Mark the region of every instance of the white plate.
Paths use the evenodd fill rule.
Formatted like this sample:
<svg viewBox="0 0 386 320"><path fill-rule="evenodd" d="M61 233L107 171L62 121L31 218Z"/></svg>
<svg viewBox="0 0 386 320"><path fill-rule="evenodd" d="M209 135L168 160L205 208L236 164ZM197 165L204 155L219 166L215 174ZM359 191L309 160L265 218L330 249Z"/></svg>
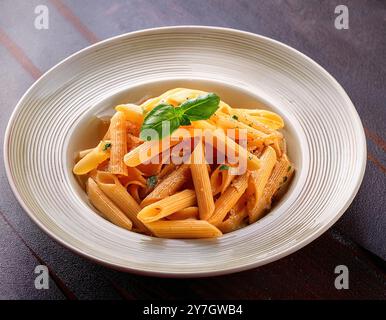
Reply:
<svg viewBox="0 0 386 320"><path fill-rule="evenodd" d="M217 275L244 270L272 262L301 248L322 234L343 214L355 196L363 177L366 160L366 143L362 125L354 106L341 86L322 68L308 57L283 44L265 37L231 29L186 26L151 29L118 36L91 46L71 56L47 72L30 88L17 105L7 128L4 149L5 163L9 181L16 196L30 217L46 232L65 246L84 256L117 269L152 275L181 277ZM254 108L265 106L281 114L287 125L284 132L288 140L289 155L296 165L297 173L289 191L268 216L254 224L215 240L164 240L133 233L117 227L96 215L71 173L75 150L93 145L96 115L108 113L117 102L135 102L147 95L155 95L174 86L185 86L216 92L227 102L236 107Z"/></svg>

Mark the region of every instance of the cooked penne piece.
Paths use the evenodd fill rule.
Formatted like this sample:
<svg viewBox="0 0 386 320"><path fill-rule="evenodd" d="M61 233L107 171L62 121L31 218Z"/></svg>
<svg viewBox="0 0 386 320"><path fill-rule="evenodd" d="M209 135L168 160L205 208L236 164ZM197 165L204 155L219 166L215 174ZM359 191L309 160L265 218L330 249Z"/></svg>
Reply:
<svg viewBox="0 0 386 320"><path fill-rule="evenodd" d="M110 173L117 174L127 176L127 168L123 160L124 157L127 152L127 131L126 120L125 116L123 112L119 111L112 117L109 131L110 131L111 144L110 167Z"/></svg>
<svg viewBox="0 0 386 320"><path fill-rule="evenodd" d="M91 203L99 210L103 217L110 221L116 225L128 230L132 230L132 222L100 189L95 181L90 177L87 182L87 193Z"/></svg>
<svg viewBox="0 0 386 320"><path fill-rule="evenodd" d="M236 176L237 175L230 174L230 170L228 169L232 168L227 164L220 164L212 174L210 178L211 185L213 196L217 195L218 193L222 194L231 183L232 181Z"/></svg>
<svg viewBox="0 0 386 320"><path fill-rule="evenodd" d="M243 206L236 206L230 210L230 213L228 218L227 218L217 226L223 233L228 233L236 230L244 226L245 224L244 219L249 216L248 215L248 211L244 202Z"/></svg>
<svg viewBox="0 0 386 320"><path fill-rule="evenodd" d="M196 90L181 88L181 90L172 93L168 96L167 96L163 99L168 103L174 106L177 106L182 103L188 99L193 99L205 93L204 91Z"/></svg>
<svg viewBox="0 0 386 320"><path fill-rule="evenodd" d="M98 146L93 149L77 162L73 169L73 173L77 175L81 175L86 174L91 171L97 168L99 164L100 164L106 160L110 157L110 149L111 143L103 141L101 141Z"/></svg>
<svg viewBox="0 0 386 320"><path fill-rule="evenodd" d="M280 149L282 154L287 154L287 146L286 139L284 138L280 140L279 143Z"/></svg>
<svg viewBox="0 0 386 320"><path fill-rule="evenodd" d="M264 124L270 128L274 130L276 130L280 129L284 127L284 122L282 118L277 114L273 112L267 110L257 109L234 109L240 112L246 113L253 117L258 121Z"/></svg>
<svg viewBox="0 0 386 320"><path fill-rule="evenodd" d="M151 163L141 164L136 167L138 170L146 176L154 176L159 174L161 170L162 164L163 163L159 161L159 163Z"/></svg>
<svg viewBox="0 0 386 320"><path fill-rule="evenodd" d="M141 203L141 207L144 207L150 204L163 199L177 192L190 180L191 176L189 165L183 164L176 170L170 174L156 186L156 188L148 195L146 197Z"/></svg>
<svg viewBox="0 0 386 320"><path fill-rule="evenodd" d="M135 136L139 136L141 127L134 123L134 122L127 120L126 121L127 133Z"/></svg>
<svg viewBox="0 0 386 320"><path fill-rule="evenodd" d="M279 188L288 182L292 176L294 171L293 165L291 164L286 155L283 155L275 165L266 185L262 196L259 200L257 204L253 208L248 210L249 218L249 223L255 222L263 216L266 210L270 208L272 200L272 198Z"/></svg>
<svg viewBox="0 0 386 320"><path fill-rule="evenodd" d="M135 147L136 147L144 142L143 141L137 137L133 136L132 134L128 134L127 142L127 146L128 150L130 150ZM86 149L79 151L78 155L78 159L82 159L83 158L88 154L96 148L89 148L91 149ZM112 142L108 139L105 139L103 140L105 144L109 144Z"/></svg>
<svg viewBox="0 0 386 320"><path fill-rule="evenodd" d="M172 163L165 164L158 176L159 179L161 179L168 175L174 170L175 170L176 166L175 164L171 162Z"/></svg>
<svg viewBox="0 0 386 320"><path fill-rule="evenodd" d="M255 144L259 143L262 144L266 141L271 141L271 136L252 127L240 121L238 121L236 116L232 116L221 113L217 113L212 117L218 127L225 129L245 129L247 132L247 136L249 140L253 140Z"/></svg>
<svg viewBox="0 0 386 320"><path fill-rule="evenodd" d="M149 99L140 105L141 109L146 113L150 111L157 105L161 102L164 102L166 97L170 96L170 95L179 91L184 90L183 88L176 88L167 91L161 95L155 98Z"/></svg>
<svg viewBox="0 0 386 320"><path fill-rule="evenodd" d="M196 204L196 193L192 190L187 189L180 192L156 202L148 205L139 212L138 217L142 222L147 223L155 221L168 216L173 213Z"/></svg>
<svg viewBox="0 0 386 320"><path fill-rule="evenodd" d="M251 212L257 204L259 200L262 196L264 191L265 186L269 178L276 163L276 154L275 150L271 147L267 147L262 155L260 159L261 167L256 171L251 172L249 183L248 193L251 195L248 199L248 208Z"/></svg>
<svg viewBox="0 0 386 320"><path fill-rule="evenodd" d="M230 112L231 115L237 117L238 121L242 122L253 128L266 134L268 134L272 136L273 137L277 137L282 138L282 134L279 132L272 129L266 125L260 122L255 118L244 112L240 111L238 110L240 109L232 109Z"/></svg>
<svg viewBox="0 0 386 320"><path fill-rule="evenodd" d="M188 207L184 209L178 211L166 217L169 220L182 220L191 218L192 219L197 219L199 215L199 211L198 207L194 207Z"/></svg>
<svg viewBox="0 0 386 320"><path fill-rule="evenodd" d="M216 226L220 225L223 221L227 214L235 205L244 193L248 185L249 174L248 172L243 175L236 178L220 197L216 200L215 205L215 210L208 222Z"/></svg>
<svg viewBox="0 0 386 320"><path fill-rule="evenodd" d="M214 146L218 145L217 144L226 146L225 147L227 155L230 153L234 155L239 158L239 163L246 163L249 170L257 170L260 166L260 160L253 154L249 152L244 148L227 136L225 134L222 130L216 130L214 131L206 131L207 135L204 137L208 137L212 140L208 142L210 143L214 142Z"/></svg>
<svg viewBox="0 0 386 320"><path fill-rule="evenodd" d="M281 145L280 140L282 139L275 139L271 145L271 146L275 151L278 158L280 158L282 155Z"/></svg>
<svg viewBox="0 0 386 320"><path fill-rule="evenodd" d="M141 196L140 198L139 192L142 187L140 185L134 184L130 184L127 188L128 191L131 196L139 203L141 200Z"/></svg>
<svg viewBox="0 0 386 320"><path fill-rule="evenodd" d="M118 112L123 112L125 115L127 120L128 120L134 123L138 126L140 127L142 125L143 121L144 118L142 109L140 106L133 104L123 104L115 106L115 110Z"/></svg>
<svg viewBox="0 0 386 320"><path fill-rule="evenodd" d="M139 186L142 187L146 187L147 182L143 175L141 171L135 167L128 167L128 175L126 176L119 176L119 179L122 185L126 188L130 185L134 184Z"/></svg>
<svg viewBox="0 0 386 320"><path fill-rule="evenodd" d="M127 192L126 188L122 186L117 177L111 173L98 171L96 175L95 180L100 188L106 196L112 200L117 207L131 220L133 224L135 229L139 232L145 232L148 230L145 226L137 217L137 216L141 209L139 205L131 195Z"/></svg>
<svg viewBox="0 0 386 320"><path fill-rule="evenodd" d="M205 220L209 219L213 212L215 207L212 193L211 184L208 171L206 162L204 152L202 141L199 141L197 145L191 155L191 162L190 166L192 178L196 194L199 211L200 219Z"/></svg>
<svg viewBox="0 0 386 320"><path fill-rule="evenodd" d="M144 142L139 138L137 137L132 134L128 133L127 138L127 150L130 151L135 148L142 144Z"/></svg>
<svg viewBox="0 0 386 320"><path fill-rule="evenodd" d="M215 125L206 120L198 120L200 121L195 121L192 123L192 127L198 129L202 129L215 130L218 128Z"/></svg>
<svg viewBox="0 0 386 320"><path fill-rule="evenodd" d="M86 149L79 151L78 158L81 159L83 158L92 151L95 149L93 148L89 148L91 149Z"/></svg>
<svg viewBox="0 0 386 320"><path fill-rule="evenodd" d="M132 150L124 156L124 162L127 166L132 167L137 166L142 163L146 163L146 162L174 146L179 143L185 138L191 138L191 133L188 129L184 129L180 128L173 132L172 135L165 138L159 141L157 140L147 141Z"/></svg>
<svg viewBox="0 0 386 320"><path fill-rule="evenodd" d="M161 238L184 239L211 238L215 238L222 235L221 231L211 224L204 220L192 220L188 219L186 220L179 220L163 221L161 220L149 223L147 225L154 235Z"/></svg>

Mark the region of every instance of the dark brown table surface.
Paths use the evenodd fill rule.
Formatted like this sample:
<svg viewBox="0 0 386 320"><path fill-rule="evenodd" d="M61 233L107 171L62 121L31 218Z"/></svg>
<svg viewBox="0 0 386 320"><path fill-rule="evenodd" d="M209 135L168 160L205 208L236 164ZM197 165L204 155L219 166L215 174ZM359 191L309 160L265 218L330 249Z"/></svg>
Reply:
<svg viewBox="0 0 386 320"><path fill-rule="evenodd" d="M259 268L232 275L202 279L159 279L117 272L88 261L63 248L43 232L29 219L16 200L9 187L2 161L0 168L0 299L130 299L153 298L178 299L182 298L213 299L288 299L295 298L318 299L326 298L337 299L386 299L385 261L386 257L386 129L386 1L379 0L329 1L307 0L239 0L113 0L0 0L0 133L2 141L8 120L17 102L29 86L44 72L67 56L95 42L120 34L144 28L172 25L209 25L235 28L261 34L283 42L301 51L325 67L342 85L350 96L360 115L366 132L368 147L368 160L365 177L361 188L353 203L341 219L321 237L303 249L281 260ZM34 286L34 268L41 263L49 267L51 277L49 290L36 290ZM334 28L335 6L345 3L349 10L349 30L338 30ZM349 268L349 290L335 290L335 266L344 264ZM46 5L49 10L49 30L37 30L34 26L36 5Z"/></svg>

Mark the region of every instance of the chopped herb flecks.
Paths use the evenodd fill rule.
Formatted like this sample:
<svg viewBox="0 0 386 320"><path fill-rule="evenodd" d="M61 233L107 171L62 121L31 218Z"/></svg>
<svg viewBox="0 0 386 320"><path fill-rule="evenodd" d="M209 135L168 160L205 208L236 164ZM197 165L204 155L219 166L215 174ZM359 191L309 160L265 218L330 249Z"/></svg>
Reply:
<svg viewBox="0 0 386 320"><path fill-rule="evenodd" d="M229 170L229 166L228 165L224 165L224 164L220 166L219 169L220 170Z"/></svg>
<svg viewBox="0 0 386 320"><path fill-rule="evenodd" d="M236 115L232 115L232 119L237 120L238 120L238 116Z"/></svg>
<svg viewBox="0 0 386 320"><path fill-rule="evenodd" d="M288 173L290 171L292 167L290 165L287 170Z"/></svg>
<svg viewBox="0 0 386 320"><path fill-rule="evenodd" d="M157 176L150 176L147 180L147 186L150 188L154 188L156 186L157 182L158 181Z"/></svg>
<svg viewBox="0 0 386 320"><path fill-rule="evenodd" d="M107 149L111 148L111 143L106 143L103 148L103 151L107 151Z"/></svg>

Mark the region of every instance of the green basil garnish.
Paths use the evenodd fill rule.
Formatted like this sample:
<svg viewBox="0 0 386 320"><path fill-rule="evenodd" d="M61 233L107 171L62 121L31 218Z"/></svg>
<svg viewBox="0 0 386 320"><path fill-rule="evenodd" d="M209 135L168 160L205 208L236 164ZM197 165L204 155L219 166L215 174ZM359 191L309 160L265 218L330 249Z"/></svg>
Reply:
<svg viewBox="0 0 386 320"><path fill-rule="evenodd" d="M162 103L158 105L146 115L143 124L141 128L140 137L143 140L150 140L161 139L170 135L181 126L191 125L191 121L205 120L209 118L218 110L220 99L215 93L209 93L205 95L202 95L194 99L189 99L185 101L178 107L174 107L170 104ZM146 131L149 129L155 130L156 137L149 135L150 131ZM167 129L163 131L163 123L165 128Z"/></svg>

